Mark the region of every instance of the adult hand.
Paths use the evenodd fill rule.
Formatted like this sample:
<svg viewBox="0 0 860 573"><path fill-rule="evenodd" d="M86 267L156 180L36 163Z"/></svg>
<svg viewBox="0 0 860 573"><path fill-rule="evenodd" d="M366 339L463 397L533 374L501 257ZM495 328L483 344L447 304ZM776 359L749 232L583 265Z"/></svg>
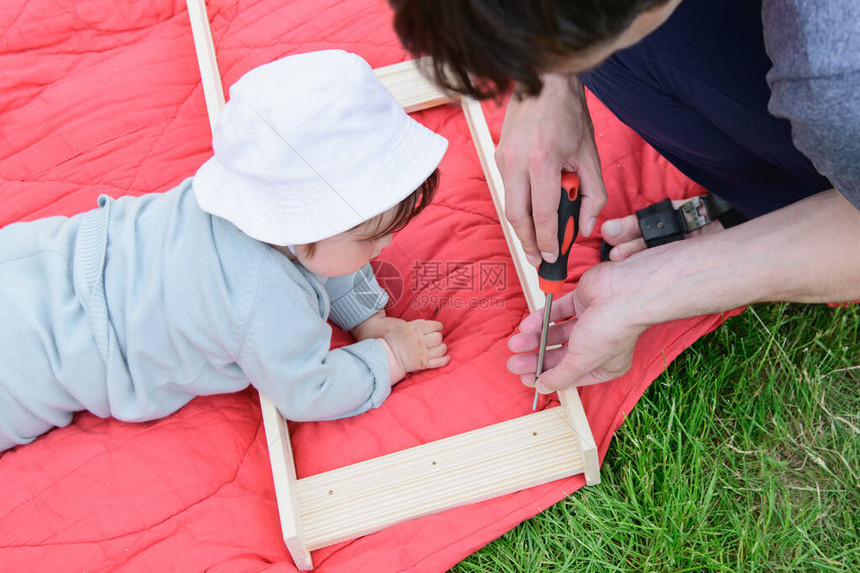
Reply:
<svg viewBox="0 0 860 573"><path fill-rule="evenodd" d="M737 226L640 251L614 262L600 264L585 272L575 292L560 298L553 306L552 320L572 319L553 326L548 335L548 344L569 344L547 353L539 390L546 391L596 383L618 377L630 368L635 342L648 326L677 319L716 313L753 303L779 301L810 303L848 301L860 299L860 212L833 188ZM513 352L527 352L537 349L542 310L523 320L520 333L510 338L508 345ZM508 363L509 370L520 375L526 385L535 385L536 354L512 356Z"/></svg>
<svg viewBox="0 0 860 573"><path fill-rule="evenodd" d="M637 216L633 214L624 217L606 220L601 227L601 235L605 241L613 247L609 254L610 260L615 261L623 260L634 254L647 249L646 244L643 239ZM718 220L684 235L688 237L700 236L719 232L724 230L722 223ZM672 201L673 208L677 209L689 199Z"/></svg>
<svg viewBox="0 0 860 573"><path fill-rule="evenodd" d="M595 384L619 377L630 369L636 341L648 325L636 323L635 314L625 307L625 298L614 290L611 277L612 269L609 265L597 265L584 274L576 290L554 301L551 312L551 321L559 322L549 327L547 345L564 345L546 352L543 373L536 388L543 393L571 387ZM512 356L508 362L508 370L519 375L526 386L535 386L535 372L537 365L537 355L533 352L539 345L543 315L542 309L525 318L520 325L520 332L509 339L508 346L512 352L523 353Z"/></svg>
<svg viewBox="0 0 860 573"><path fill-rule="evenodd" d="M575 172L580 176L582 200L579 223L582 235L589 236L593 230L597 215L606 203L606 193L583 86L575 76L548 74L543 76L544 88L539 97L522 99L512 98L508 105L500 139L495 155L506 190L506 215L520 240L530 263L537 266L543 258L553 263L558 255L557 232L557 212L560 196L561 170Z"/></svg>

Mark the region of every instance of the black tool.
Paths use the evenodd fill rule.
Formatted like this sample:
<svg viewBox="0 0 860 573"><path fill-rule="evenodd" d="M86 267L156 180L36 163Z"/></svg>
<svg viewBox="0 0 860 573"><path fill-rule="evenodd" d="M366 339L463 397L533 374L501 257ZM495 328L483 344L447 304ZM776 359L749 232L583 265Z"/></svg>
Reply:
<svg viewBox="0 0 860 573"><path fill-rule="evenodd" d="M575 173L567 172L562 172L561 185L561 195L558 211L558 233L559 255L554 263L549 263L544 260L540 264L538 272L540 289L546 294L546 302L543 322L542 326L536 377L542 374L553 296L560 292L567 277L569 252L578 234L579 227L578 222L581 200L579 192L580 184L580 178ZM537 408L539 393L536 389L533 405L533 411Z"/></svg>

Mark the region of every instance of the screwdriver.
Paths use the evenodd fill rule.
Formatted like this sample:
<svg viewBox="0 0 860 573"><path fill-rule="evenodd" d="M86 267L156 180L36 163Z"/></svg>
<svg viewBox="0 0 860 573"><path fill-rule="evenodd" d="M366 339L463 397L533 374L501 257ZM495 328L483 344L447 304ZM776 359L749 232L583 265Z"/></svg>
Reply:
<svg viewBox="0 0 860 573"><path fill-rule="evenodd" d="M579 194L580 178L575 173L567 172L562 172L561 183L561 195L558 211L558 234L559 254L557 260L552 264L542 259L538 272L540 290L546 294L546 302L541 334L536 379L542 374L544 359L547 343L547 335L550 319L553 296L559 293L567 277L567 269L570 250L578 234L578 221L581 199ZM536 390L532 410L536 410L540 393Z"/></svg>

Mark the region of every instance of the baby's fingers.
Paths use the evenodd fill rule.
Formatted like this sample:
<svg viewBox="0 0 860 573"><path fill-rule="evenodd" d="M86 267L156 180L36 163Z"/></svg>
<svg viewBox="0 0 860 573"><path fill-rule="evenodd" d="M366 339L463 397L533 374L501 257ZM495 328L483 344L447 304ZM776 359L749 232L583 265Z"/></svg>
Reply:
<svg viewBox="0 0 860 573"><path fill-rule="evenodd" d="M442 333L437 331L438 332L433 332L424 335L424 339L425 343L428 347L434 347L439 346L442 342Z"/></svg>
<svg viewBox="0 0 860 573"><path fill-rule="evenodd" d="M443 343L438 344L430 346L428 353L429 358L435 358L443 356L447 353L447 345Z"/></svg>
<svg viewBox="0 0 860 573"><path fill-rule="evenodd" d="M423 334L429 334L435 332L439 332L443 329L443 325L441 322L433 320L417 319L418 320L412 321L419 329Z"/></svg>
<svg viewBox="0 0 860 573"><path fill-rule="evenodd" d="M435 368L439 368L447 365L450 361L450 356L446 355L441 357L431 358L427 363L427 369Z"/></svg>

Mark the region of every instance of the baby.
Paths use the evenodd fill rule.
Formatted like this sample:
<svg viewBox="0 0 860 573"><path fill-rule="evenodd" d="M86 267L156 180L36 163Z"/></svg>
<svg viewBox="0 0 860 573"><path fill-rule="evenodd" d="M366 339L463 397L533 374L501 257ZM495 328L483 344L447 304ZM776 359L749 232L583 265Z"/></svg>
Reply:
<svg viewBox="0 0 860 573"><path fill-rule="evenodd" d="M439 322L419 320L409 322L385 316L386 293L378 286L368 262L391 242L391 236L430 203L438 182L436 170L448 141L409 118L360 57L336 50L287 57L250 71L235 84L214 132L214 154L193 177L169 192L116 199L100 196L98 209L68 218L54 217L0 228L0 302L4 324L0 331L0 451L29 442L53 427L68 425L78 410L129 421L153 420L171 414L198 395L236 392L251 384L269 397L287 419L302 421L350 417L380 405L406 373L448 364ZM331 351L328 319L354 335L356 343Z"/></svg>

